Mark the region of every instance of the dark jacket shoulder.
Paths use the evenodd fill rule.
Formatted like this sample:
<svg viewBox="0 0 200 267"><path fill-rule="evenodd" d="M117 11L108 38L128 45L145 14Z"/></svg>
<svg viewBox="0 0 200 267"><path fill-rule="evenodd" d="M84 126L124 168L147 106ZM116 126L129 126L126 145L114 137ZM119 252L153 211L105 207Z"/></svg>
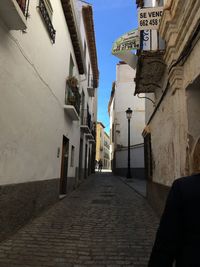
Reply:
<svg viewBox="0 0 200 267"><path fill-rule="evenodd" d="M173 185L174 189L175 190L179 190L180 192L181 197L182 195L182 200L188 200L188 197L192 197L192 198L196 197L200 198L200 174L196 174L194 175L188 176L180 178L174 181Z"/></svg>

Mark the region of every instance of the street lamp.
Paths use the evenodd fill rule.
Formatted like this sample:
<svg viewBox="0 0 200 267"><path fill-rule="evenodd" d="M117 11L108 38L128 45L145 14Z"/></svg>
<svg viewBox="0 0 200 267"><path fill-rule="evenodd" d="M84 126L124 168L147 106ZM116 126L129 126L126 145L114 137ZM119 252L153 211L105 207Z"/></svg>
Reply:
<svg viewBox="0 0 200 267"><path fill-rule="evenodd" d="M133 112L129 107L126 111L126 116L128 120L128 164L127 175L126 177L128 178L132 178L131 174L130 165L130 120L132 116L132 112Z"/></svg>

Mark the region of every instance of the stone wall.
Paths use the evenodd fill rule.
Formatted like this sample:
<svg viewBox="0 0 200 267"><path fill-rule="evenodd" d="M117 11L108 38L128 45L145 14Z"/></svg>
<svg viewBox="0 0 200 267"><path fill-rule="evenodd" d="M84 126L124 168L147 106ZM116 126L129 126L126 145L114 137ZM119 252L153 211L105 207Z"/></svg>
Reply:
<svg viewBox="0 0 200 267"><path fill-rule="evenodd" d="M0 241L6 238L28 222L29 220L37 215L46 208L59 200L59 185L60 179L52 179L50 180L45 180L41 181L24 183L8 185L0 186Z"/></svg>
<svg viewBox="0 0 200 267"><path fill-rule="evenodd" d="M159 217L162 215L165 205L166 200L170 189L170 187L165 186L161 184L152 182L147 182L147 199L151 206L152 206L156 213Z"/></svg>

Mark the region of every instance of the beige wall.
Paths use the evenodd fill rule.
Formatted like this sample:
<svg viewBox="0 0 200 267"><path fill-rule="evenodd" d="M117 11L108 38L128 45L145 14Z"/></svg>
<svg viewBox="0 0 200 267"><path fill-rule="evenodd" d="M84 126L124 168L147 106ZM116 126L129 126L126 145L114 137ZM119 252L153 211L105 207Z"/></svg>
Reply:
<svg viewBox="0 0 200 267"><path fill-rule="evenodd" d="M171 69L169 75L165 77L162 91L166 89L165 85L169 82L167 93L164 97L162 102L150 123L150 129L152 141L153 171L153 181L170 186L176 178L187 175L191 172L190 162L191 154L200 135L199 118L199 102L200 96L198 91L199 87L199 81L197 78L200 73L200 64L199 60L200 48L200 42L198 41L190 52L184 59L182 64L178 63ZM170 7L176 12L173 18L169 16L169 11L165 12L160 30L163 38L166 40L166 50L164 58L169 72L169 65L174 64L184 50L184 46L187 45L189 36L194 35L195 24L200 16L200 5L196 2L196 6L193 6L189 13L188 9L191 3L180 0ZM187 22L189 26L186 31L186 25L183 23L177 23L183 20ZM176 20L176 27L167 21ZM169 34L173 32L175 28L178 34ZM191 12L194 12L195 16L191 17ZM158 103L160 96L156 102ZM187 30L187 35L185 34Z"/></svg>
<svg viewBox="0 0 200 267"><path fill-rule="evenodd" d="M99 161L101 159L103 162L103 153L104 141L103 143L104 139L104 128L101 123L99 123L97 122L96 140L96 160Z"/></svg>

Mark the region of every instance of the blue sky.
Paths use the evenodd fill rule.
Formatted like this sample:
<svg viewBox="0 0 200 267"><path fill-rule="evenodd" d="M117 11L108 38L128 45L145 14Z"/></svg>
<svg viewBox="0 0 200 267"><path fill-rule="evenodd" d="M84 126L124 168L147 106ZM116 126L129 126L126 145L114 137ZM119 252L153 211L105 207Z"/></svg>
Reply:
<svg viewBox="0 0 200 267"><path fill-rule="evenodd" d="M86 1L93 5L93 10L95 27L96 41L98 57L98 62L100 74L100 80L98 92L98 121L100 121L106 126L106 130L109 134L109 126L108 105L112 84L112 83L116 78L116 65L119 60L111 54L111 50L113 42L119 37L125 33L133 29L137 28L137 16L135 0L90 0Z"/></svg>

